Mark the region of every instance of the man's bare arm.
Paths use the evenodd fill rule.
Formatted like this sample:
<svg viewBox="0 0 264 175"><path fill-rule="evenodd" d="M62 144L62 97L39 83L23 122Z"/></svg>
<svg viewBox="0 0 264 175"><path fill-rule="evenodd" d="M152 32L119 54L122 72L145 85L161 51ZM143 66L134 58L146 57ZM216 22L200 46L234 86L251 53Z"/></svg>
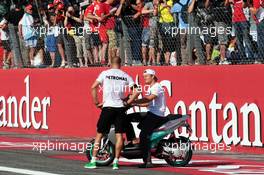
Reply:
<svg viewBox="0 0 264 175"><path fill-rule="evenodd" d="M192 13L194 9L196 1L197 0L192 0L192 1L189 7L188 8L188 13Z"/></svg>
<svg viewBox="0 0 264 175"><path fill-rule="evenodd" d="M96 81L95 81L92 86L91 89L91 93L93 102L97 107L101 107L101 104L99 102L97 92L98 88L100 84L100 82Z"/></svg>
<svg viewBox="0 0 264 175"><path fill-rule="evenodd" d="M133 92L131 96L127 102L128 105L132 103L137 99L140 94L140 93L137 86L135 84L132 88Z"/></svg>
<svg viewBox="0 0 264 175"><path fill-rule="evenodd" d="M156 98L157 98L157 96L152 94L152 95L147 96L142 98L142 99L135 100L135 103L140 105L141 104L145 104L150 102Z"/></svg>

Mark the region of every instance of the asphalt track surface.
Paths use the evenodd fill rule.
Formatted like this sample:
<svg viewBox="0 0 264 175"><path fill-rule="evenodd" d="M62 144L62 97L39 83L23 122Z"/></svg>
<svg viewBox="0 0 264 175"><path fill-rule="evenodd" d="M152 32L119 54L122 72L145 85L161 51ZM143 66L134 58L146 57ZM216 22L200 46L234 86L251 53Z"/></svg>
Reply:
<svg viewBox="0 0 264 175"><path fill-rule="evenodd" d="M155 167L151 169L140 169L137 167L141 160L127 160L122 158L120 162L120 170L112 170L111 167L100 167L97 169L91 170L82 168L86 161L86 155L72 150L61 151L57 150L49 151L51 150L41 151L36 149L36 143L46 143L48 139L55 142L53 143L62 142L71 142L80 143L88 141L75 138L68 139L57 137L51 137L31 135L24 135L4 132L0 132L0 175L16 175L20 174L39 175L104 175L108 174L123 175L166 175L199 174L203 175L208 174L264 174L264 154L253 155L237 153L228 153L218 152L213 154L206 152L194 152L193 160L191 162L187 167L170 167L163 161L155 159L154 160Z"/></svg>

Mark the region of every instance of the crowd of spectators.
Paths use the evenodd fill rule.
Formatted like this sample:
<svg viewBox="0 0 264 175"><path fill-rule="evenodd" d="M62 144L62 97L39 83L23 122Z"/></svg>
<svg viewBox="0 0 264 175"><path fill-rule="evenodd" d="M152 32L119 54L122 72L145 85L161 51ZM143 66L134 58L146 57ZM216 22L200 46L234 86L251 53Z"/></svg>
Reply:
<svg viewBox="0 0 264 175"><path fill-rule="evenodd" d="M33 1L25 3L17 2L10 6L10 11L3 16L0 25L1 44L3 49L3 68L33 67L58 67L65 68L109 65L114 56L121 56L125 65L183 65L206 64L220 64L262 63L264 59L264 20L264 5L262 0L135 0L93 0L71 1L55 0L51 1Z"/></svg>

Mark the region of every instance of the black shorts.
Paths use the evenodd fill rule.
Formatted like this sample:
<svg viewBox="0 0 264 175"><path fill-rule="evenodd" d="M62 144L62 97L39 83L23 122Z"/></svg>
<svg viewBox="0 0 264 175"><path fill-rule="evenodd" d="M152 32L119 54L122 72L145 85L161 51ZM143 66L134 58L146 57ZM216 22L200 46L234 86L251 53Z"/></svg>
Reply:
<svg viewBox="0 0 264 175"><path fill-rule="evenodd" d="M97 47L101 45L100 36L99 38L99 33L91 33L92 45L92 47Z"/></svg>
<svg viewBox="0 0 264 175"><path fill-rule="evenodd" d="M9 40L2 40L2 44L3 48L9 52L11 51L11 45Z"/></svg>
<svg viewBox="0 0 264 175"><path fill-rule="evenodd" d="M97 124L97 132L99 133L108 134L112 125L116 126L115 127L115 133L124 133L124 124L126 115L125 111L126 112L125 108L118 108L108 107L104 107L102 110L100 117Z"/></svg>
<svg viewBox="0 0 264 175"><path fill-rule="evenodd" d="M64 35L60 34L56 37L56 41L58 45L59 44L63 45L64 43L63 36Z"/></svg>

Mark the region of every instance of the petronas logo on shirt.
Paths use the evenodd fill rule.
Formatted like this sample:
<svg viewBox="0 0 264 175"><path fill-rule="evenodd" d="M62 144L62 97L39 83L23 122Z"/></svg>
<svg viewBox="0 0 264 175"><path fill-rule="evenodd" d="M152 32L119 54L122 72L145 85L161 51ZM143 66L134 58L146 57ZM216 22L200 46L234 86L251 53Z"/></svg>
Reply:
<svg viewBox="0 0 264 175"><path fill-rule="evenodd" d="M115 76L113 76L109 75L111 76L106 76L107 79L112 80L118 80L127 81L127 78L123 77Z"/></svg>

